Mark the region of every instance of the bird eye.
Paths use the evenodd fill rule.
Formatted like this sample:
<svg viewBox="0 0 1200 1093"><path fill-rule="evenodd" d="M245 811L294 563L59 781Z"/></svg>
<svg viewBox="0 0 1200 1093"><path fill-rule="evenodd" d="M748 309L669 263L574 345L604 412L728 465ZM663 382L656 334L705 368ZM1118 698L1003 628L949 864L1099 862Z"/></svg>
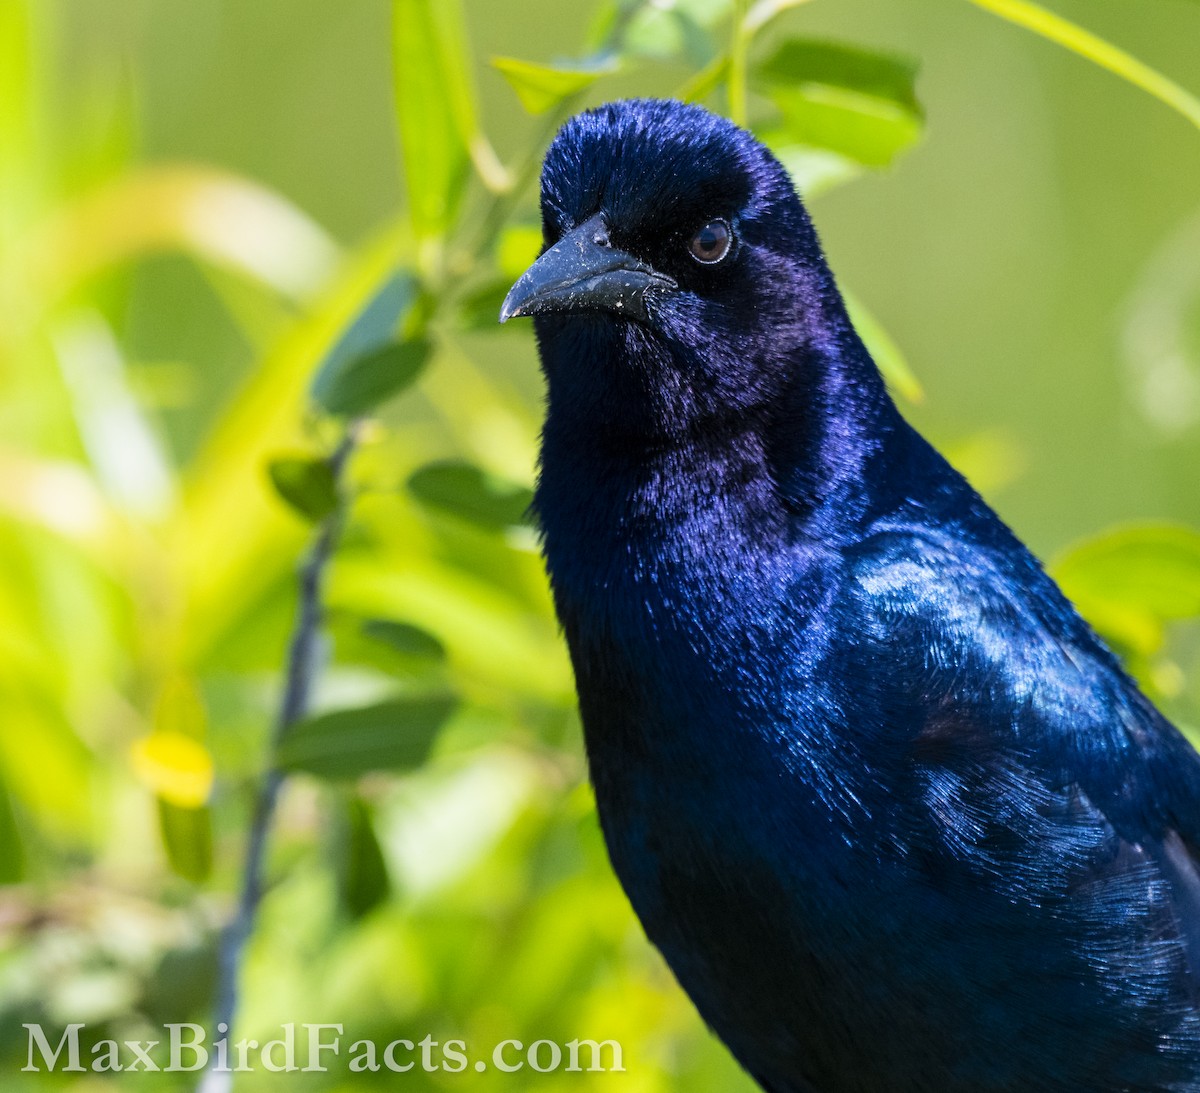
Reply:
<svg viewBox="0 0 1200 1093"><path fill-rule="evenodd" d="M733 241L733 233L728 223L720 219L714 219L708 223L693 236L688 245L690 254L698 261L704 264L714 264L723 260L729 254Z"/></svg>

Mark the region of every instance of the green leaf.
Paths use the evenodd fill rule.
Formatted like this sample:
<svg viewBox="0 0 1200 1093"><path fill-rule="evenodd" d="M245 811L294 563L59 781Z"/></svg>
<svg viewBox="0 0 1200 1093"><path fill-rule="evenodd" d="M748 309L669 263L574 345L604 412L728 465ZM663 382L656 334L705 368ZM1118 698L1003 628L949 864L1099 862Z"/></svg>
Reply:
<svg viewBox="0 0 1200 1093"><path fill-rule="evenodd" d="M12 802L3 781L0 781L0 885L18 884L25 877L25 853L20 830L12 806Z"/></svg>
<svg viewBox="0 0 1200 1093"><path fill-rule="evenodd" d="M807 201L812 199L864 174L864 166L856 160L827 149L811 147L796 143L788 131L780 129L757 132L759 139L763 141L788 172L796 188Z"/></svg>
<svg viewBox="0 0 1200 1093"><path fill-rule="evenodd" d="M858 299L843 287L842 292L850 317L859 335L890 387L909 402L916 403L923 401L924 392L901 349L884 328Z"/></svg>
<svg viewBox="0 0 1200 1093"><path fill-rule="evenodd" d="M334 415L351 417L366 414L376 409L384 402L412 385L424 369L432 352L432 345L428 340L419 338L387 344L347 360L335 372L325 371L313 389L313 397L325 411Z"/></svg>
<svg viewBox="0 0 1200 1093"><path fill-rule="evenodd" d="M206 807L192 808L182 807L160 797L158 803L160 829L170 866L180 876L197 883L206 880L211 872L213 851L210 809Z"/></svg>
<svg viewBox="0 0 1200 1093"><path fill-rule="evenodd" d="M369 619L362 624L362 634L410 659L433 663L445 660L445 648L439 640L427 631L412 624L384 619Z"/></svg>
<svg viewBox="0 0 1200 1093"><path fill-rule="evenodd" d="M744 30L752 36L760 32L776 18L785 12L809 2L809 0L758 0L750 9L744 19Z"/></svg>
<svg viewBox="0 0 1200 1093"><path fill-rule="evenodd" d="M517 95L524 109L532 115L543 114L569 97L585 91L602 75L616 71L617 63L615 59L607 59L603 64L586 66L544 65L508 57L492 57L491 64L501 73Z"/></svg>
<svg viewBox="0 0 1200 1093"><path fill-rule="evenodd" d="M406 335L417 332L400 328L413 326L420 294L420 283L410 272L400 271L383 282L362 305L357 314L323 356L313 373L311 396L322 405L325 395L337 384L339 375L356 359L388 345L396 340L399 333Z"/></svg>
<svg viewBox="0 0 1200 1093"><path fill-rule="evenodd" d="M328 461L318 458L293 456L272 459L268 464L268 474L277 494L298 513L314 523L319 522L336 510L340 502L336 480Z"/></svg>
<svg viewBox="0 0 1200 1093"><path fill-rule="evenodd" d="M346 802L345 814L339 827L335 857L340 901L353 920L360 919L387 899L391 887L385 859L375 831L371 810L361 798L355 795Z"/></svg>
<svg viewBox="0 0 1200 1093"><path fill-rule="evenodd" d="M969 0L977 6L1060 45L1117 75L1155 97L1200 128L1200 98L1123 50L1060 16L1026 0Z"/></svg>
<svg viewBox="0 0 1200 1093"><path fill-rule="evenodd" d="M1181 525L1149 524L1118 528L1070 548L1055 564L1052 571L1066 594L1082 608L1089 605L1139 612L1161 622L1200 617L1200 533Z"/></svg>
<svg viewBox="0 0 1200 1093"><path fill-rule="evenodd" d="M515 278L501 277L486 282L466 294L457 302L458 320L463 327L474 330L486 330L507 331L517 328L517 324L509 323L501 326L497 320L502 304L513 284Z"/></svg>
<svg viewBox="0 0 1200 1093"><path fill-rule="evenodd" d="M418 470L408 479L409 490L424 504L485 528L500 530L523 523L532 500L532 491L527 487L510 482L465 462L444 461L430 464Z"/></svg>
<svg viewBox="0 0 1200 1093"><path fill-rule="evenodd" d="M712 31L734 8L733 0L663 0L655 3L642 5L629 21L621 38L622 50L633 55L662 60L683 55L691 64L701 66L712 61L717 51Z"/></svg>
<svg viewBox="0 0 1200 1093"><path fill-rule="evenodd" d="M455 699L445 696L396 699L361 708L334 711L299 722L290 728L278 750L277 761L281 769L306 772L328 779L353 779L374 770L410 770L421 765L427 758L436 735L455 707Z"/></svg>
<svg viewBox="0 0 1200 1093"><path fill-rule="evenodd" d="M417 239L442 237L457 214L468 175L470 138L463 131L474 129L475 111L459 0L394 0L393 44L394 88L410 220Z"/></svg>
<svg viewBox="0 0 1200 1093"><path fill-rule="evenodd" d="M756 68L755 77L781 112L783 136L775 135L775 143L824 148L865 166L884 167L919 138L923 125L923 116L915 94L916 63L898 56L865 51L851 45L790 38Z"/></svg>

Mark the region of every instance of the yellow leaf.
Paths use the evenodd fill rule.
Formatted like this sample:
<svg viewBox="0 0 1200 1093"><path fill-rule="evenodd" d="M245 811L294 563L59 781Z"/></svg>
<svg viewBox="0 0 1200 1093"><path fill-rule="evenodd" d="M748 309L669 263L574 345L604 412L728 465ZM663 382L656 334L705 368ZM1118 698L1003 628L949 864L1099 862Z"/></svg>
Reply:
<svg viewBox="0 0 1200 1093"><path fill-rule="evenodd" d="M139 780L165 801L182 808L199 808L209 799L214 779L214 768L212 759L206 747L198 741L179 732L169 730L155 732L135 742L132 749L131 758L134 771Z"/></svg>

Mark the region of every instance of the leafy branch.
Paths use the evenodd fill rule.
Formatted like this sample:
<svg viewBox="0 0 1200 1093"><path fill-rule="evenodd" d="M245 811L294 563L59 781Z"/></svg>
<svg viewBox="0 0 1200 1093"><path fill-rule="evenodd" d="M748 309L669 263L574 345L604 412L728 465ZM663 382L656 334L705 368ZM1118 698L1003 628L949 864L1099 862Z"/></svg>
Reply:
<svg viewBox="0 0 1200 1093"><path fill-rule="evenodd" d="M285 685L271 740L267 770L258 787L248 834L241 886L234 917L223 932L218 951L214 1017L216 1026L232 1029L238 1005L240 971L243 951L251 934L263 892L263 874L266 845L285 775L276 760L292 729L307 716L320 657L320 630L322 622L322 589L326 568L334 553L344 517L343 475L357 442L358 424L350 423L333 453L321 465L326 468L336 503L324 516L298 576L299 600L295 624L287 653ZM224 1093L232 1088L233 1073L209 1068L198 1085L199 1093Z"/></svg>
<svg viewBox="0 0 1200 1093"><path fill-rule="evenodd" d="M625 64L687 52L680 42L691 42L693 71L680 96L702 100L722 90L730 116L753 129L774 151L809 197L872 168L885 167L920 138L924 118L915 93L916 64L905 58L830 42L785 37L767 57L755 58L757 37L775 18L807 0L734 0L722 9L730 22L726 49L685 2L671 8L634 2L611 5L610 17L579 60L548 65L508 58L492 59L527 111L542 120L526 152L512 166L502 163L482 128L458 0L394 0L395 99L408 196L407 220L396 229L401 268L370 287L316 372L309 396L325 414L343 421L339 443L327 459L276 459L271 472L278 493L318 526L299 574L299 606L287 657L285 689L273 731L266 774L257 788L236 912L221 940L215 1019L231 1030L239 1008L239 968L262 899L265 853L281 788L290 769L332 778L351 778L370 769L407 769L419 764L453 704L443 697L396 701L310 718L310 701L319 660L323 586L347 513L346 466L357 444L360 418L415 382L434 352L433 330L463 319L453 311L485 276L481 303L505 280L495 255L535 179L544 143L596 83ZM969 1L1064 45L1144 88L1200 126L1200 100L1115 47L1024 0ZM496 531L519 521L527 490L500 484L467 464L425 467L409 480L413 495ZM922 391L898 348L857 300L856 323L897 392L915 402ZM233 1075L208 1071L200 1093L228 1093ZM471 175L482 184L482 200L468 205Z"/></svg>

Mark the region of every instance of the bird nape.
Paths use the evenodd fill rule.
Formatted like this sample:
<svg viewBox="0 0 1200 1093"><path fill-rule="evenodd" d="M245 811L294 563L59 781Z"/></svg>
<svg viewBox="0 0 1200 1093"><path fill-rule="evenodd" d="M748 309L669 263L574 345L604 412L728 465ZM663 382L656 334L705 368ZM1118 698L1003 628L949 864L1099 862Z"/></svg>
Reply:
<svg viewBox="0 0 1200 1093"><path fill-rule="evenodd" d="M615 870L647 932L708 1024L769 1093L1012 1093L1200 1090L1200 758L1130 679L1019 540L900 415L851 323L806 212L780 164L748 133L694 105L644 100L613 103L570 119L549 148L542 177L543 254L512 288L500 316L533 315L548 392L536 508L559 619L570 648L601 824Z"/></svg>

